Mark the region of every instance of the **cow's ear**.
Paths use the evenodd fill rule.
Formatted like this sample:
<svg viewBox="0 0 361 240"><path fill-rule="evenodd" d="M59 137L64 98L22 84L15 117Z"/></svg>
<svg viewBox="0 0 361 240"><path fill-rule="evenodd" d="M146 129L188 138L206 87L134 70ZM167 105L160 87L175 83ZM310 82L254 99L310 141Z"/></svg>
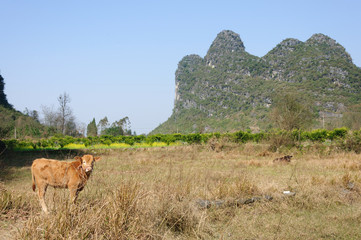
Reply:
<svg viewBox="0 0 361 240"><path fill-rule="evenodd" d="M100 157L94 157L95 162L96 161L98 161L102 158Z"/></svg>
<svg viewBox="0 0 361 240"><path fill-rule="evenodd" d="M77 155L74 159L79 161L82 162L82 157L78 156Z"/></svg>

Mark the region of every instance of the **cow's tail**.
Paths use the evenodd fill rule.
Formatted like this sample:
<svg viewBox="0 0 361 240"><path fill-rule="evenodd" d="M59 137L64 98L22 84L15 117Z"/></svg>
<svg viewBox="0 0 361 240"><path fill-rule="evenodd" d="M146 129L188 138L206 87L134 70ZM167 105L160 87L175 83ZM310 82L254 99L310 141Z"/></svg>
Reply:
<svg viewBox="0 0 361 240"><path fill-rule="evenodd" d="M33 165L31 169L32 175L32 188L35 193L36 186L35 181L35 177L33 171Z"/></svg>

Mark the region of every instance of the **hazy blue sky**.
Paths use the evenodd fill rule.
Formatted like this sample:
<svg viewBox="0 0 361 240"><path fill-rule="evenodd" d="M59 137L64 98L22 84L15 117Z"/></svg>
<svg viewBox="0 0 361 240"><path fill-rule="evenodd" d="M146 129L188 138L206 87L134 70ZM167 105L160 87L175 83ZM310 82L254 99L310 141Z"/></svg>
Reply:
<svg viewBox="0 0 361 240"><path fill-rule="evenodd" d="M175 86L174 75L179 61L187 54L197 54L203 57L218 33L226 29L239 33L248 53L261 57L283 40L290 37L305 41L315 33L322 33L329 36L345 47L357 66L361 66L361 1L356 0L324 1L318 0L288 1L209 1L184 0L180 1L120 1L63 0L59 1L17 0L0 0L0 71L5 80L5 92L9 101L17 110L22 111L26 108L41 111L41 105L57 107L57 97L65 91L72 97L70 105L78 122L88 124L95 116L96 122L106 116L112 122L126 116L130 118L132 129L139 133L147 133L166 120L171 114L173 106Z"/></svg>

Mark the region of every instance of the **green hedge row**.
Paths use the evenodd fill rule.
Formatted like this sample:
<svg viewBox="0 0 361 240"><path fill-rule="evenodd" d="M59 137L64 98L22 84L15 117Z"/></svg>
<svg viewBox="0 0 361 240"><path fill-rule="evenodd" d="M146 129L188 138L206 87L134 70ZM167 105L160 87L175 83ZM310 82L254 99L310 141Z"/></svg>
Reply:
<svg viewBox="0 0 361 240"><path fill-rule="evenodd" d="M210 138L227 138L230 142L243 143L252 141L255 142L266 141L275 136L287 136L292 138L296 141L304 141L323 142L327 140L344 139L349 134L353 134L346 128L339 128L332 130L319 129L311 131L294 130L294 131L273 130L268 132L253 133L246 131L240 131L232 133L208 133L202 134L198 133L186 134L160 134L145 136L146 135L132 136L111 136L105 135L96 137L76 138L68 136L55 136L47 139L29 140L1 140L6 144L9 149L38 149L61 148L69 144L84 144L86 147L98 144L110 145L113 143L124 143L129 145L133 145L136 143L141 143L152 144L156 142L163 142L169 145L169 144L177 142L183 142L189 144L198 144L207 143Z"/></svg>

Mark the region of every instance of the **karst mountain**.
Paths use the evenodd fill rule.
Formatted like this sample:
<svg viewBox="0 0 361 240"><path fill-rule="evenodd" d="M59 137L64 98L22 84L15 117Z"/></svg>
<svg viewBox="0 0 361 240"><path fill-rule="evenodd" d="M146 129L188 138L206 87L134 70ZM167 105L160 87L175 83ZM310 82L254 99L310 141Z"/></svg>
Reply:
<svg viewBox="0 0 361 240"><path fill-rule="evenodd" d="M175 75L175 96L173 112L167 121L158 126L152 133L170 133L213 132L218 131L223 132L243 129L260 130L272 127L268 115L274 95L295 91L311 100L315 107L318 117L329 118L340 118L349 106L360 103L361 97L361 69L354 64L350 55L344 47L328 36L320 33L313 35L305 42L292 38L285 39L262 57L255 56L247 52L244 44L238 34L228 29L218 34L204 57L192 54L186 56L179 62Z"/></svg>

